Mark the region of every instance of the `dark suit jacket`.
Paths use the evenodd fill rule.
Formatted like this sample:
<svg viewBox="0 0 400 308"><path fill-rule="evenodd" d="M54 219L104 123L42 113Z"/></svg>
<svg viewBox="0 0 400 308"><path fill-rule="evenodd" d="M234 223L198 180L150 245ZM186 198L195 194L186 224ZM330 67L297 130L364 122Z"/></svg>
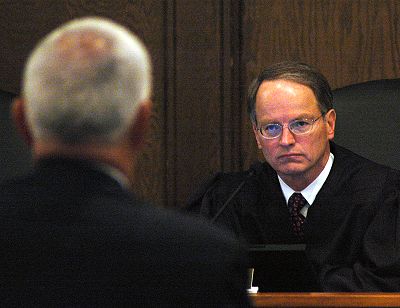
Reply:
<svg viewBox="0 0 400 308"><path fill-rule="evenodd" d="M399 172L389 168L376 164L332 143L331 150L335 156L333 166L327 179L309 210L305 224L305 233L306 253L318 277L322 290L329 291L400 291L400 243ZM276 172L266 163L256 163L252 168L256 173L248 177L248 172L225 174L219 173L189 201L188 209L210 218L214 216L240 183L245 180L244 185L217 219L216 222L235 232L239 236L244 238L251 244L279 244L298 243L299 241L292 233L289 222L289 215L285 200L279 184Z"/></svg>
<svg viewBox="0 0 400 308"><path fill-rule="evenodd" d="M183 216L168 210L161 210L139 201L129 192L121 187L114 179L87 162L56 158L39 161L32 176L2 184L0 191L0 305L31 306L118 306L122 304L129 306L200 307L248 306L248 299L245 291L246 275L246 252L230 235L202 221Z"/></svg>

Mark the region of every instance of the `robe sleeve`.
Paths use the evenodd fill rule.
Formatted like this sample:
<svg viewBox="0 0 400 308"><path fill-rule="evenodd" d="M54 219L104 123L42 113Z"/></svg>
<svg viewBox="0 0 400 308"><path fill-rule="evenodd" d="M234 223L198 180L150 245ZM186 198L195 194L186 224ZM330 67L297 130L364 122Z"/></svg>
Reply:
<svg viewBox="0 0 400 308"><path fill-rule="evenodd" d="M240 185L245 178L244 176L239 174L233 175L231 174L217 173L197 190L189 199L185 210L189 212L194 213L212 221L217 225L235 234L238 238L242 238L244 232L240 220L240 210L236 209L238 205L240 208L243 203L239 195L234 192ZM232 194L236 195L234 199L225 204ZM218 216L217 220L213 221L217 214ZM223 208L222 213L218 213L222 208Z"/></svg>
<svg viewBox="0 0 400 308"><path fill-rule="evenodd" d="M343 267L336 265L328 265L323 268L320 274L320 280L324 291L341 291L360 292L367 291L400 292L400 205L399 178L396 172L392 172L382 194L382 199L374 217L372 219L364 236L362 248L359 259L350 267Z"/></svg>
<svg viewBox="0 0 400 308"><path fill-rule="evenodd" d="M221 178L221 173L217 173L214 175L200 186L201 187L190 196L186 206L185 207L186 211L199 214L210 219L212 210L212 200L210 199L212 194L212 190L217 186L219 181Z"/></svg>

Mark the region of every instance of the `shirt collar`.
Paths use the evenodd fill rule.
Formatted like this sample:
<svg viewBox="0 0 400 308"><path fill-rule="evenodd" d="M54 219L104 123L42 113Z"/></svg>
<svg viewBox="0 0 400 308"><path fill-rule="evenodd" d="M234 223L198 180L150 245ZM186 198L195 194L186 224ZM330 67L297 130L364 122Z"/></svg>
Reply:
<svg viewBox="0 0 400 308"><path fill-rule="evenodd" d="M279 182L287 204L290 197L294 192L300 192L306 200L309 205L312 205L320 189L321 189L327 178L333 165L334 155L330 153L328 160L324 168L317 178L310 184L306 188L301 191L295 191L290 187L283 181L279 175L278 176Z"/></svg>

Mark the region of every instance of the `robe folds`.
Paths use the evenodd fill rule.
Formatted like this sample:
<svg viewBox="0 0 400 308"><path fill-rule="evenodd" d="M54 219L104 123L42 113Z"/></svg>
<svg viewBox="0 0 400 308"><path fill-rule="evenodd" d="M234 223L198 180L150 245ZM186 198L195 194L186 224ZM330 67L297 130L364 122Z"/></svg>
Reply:
<svg viewBox="0 0 400 308"><path fill-rule="evenodd" d="M215 223L229 229L249 244L282 244L305 243L307 257L312 266L322 291L335 292L400 292L400 171L374 163L332 142L331 151L334 155L334 162L328 178L317 195L315 200L309 209L304 225L305 240L298 240L290 228L289 214L284 196L281 190L276 172L266 163L257 162L248 171L233 173L218 173L192 196L186 209L211 219L215 218ZM242 183L241 187L219 215L214 218L220 209Z"/></svg>

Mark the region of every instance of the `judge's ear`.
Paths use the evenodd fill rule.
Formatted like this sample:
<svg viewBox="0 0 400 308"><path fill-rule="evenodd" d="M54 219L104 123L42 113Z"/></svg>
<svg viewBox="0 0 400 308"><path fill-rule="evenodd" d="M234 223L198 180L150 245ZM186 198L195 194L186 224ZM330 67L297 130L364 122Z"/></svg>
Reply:
<svg viewBox="0 0 400 308"><path fill-rule="evenodd" d="M131 125L129 132L129 138L130 144L134 150L138 150L142 148L145 143L147 130L150 125L151 116L152 112L152 104L151 100L144 100L138 107L135 119Z"/></svg>
<svg viewBox="0 0 400 308"><path fill-rule="evenodd" d="M33 142L32 136L27 121L25 111L25 103L24 99L18 97L13 100L13 102L11 108L11 115L14 123L19 133L27 144L29 146L31 146Z"/></svg>
<svg viewBox="0 0 400 308"><path fill-rule="evenodd" d="M254 133L258 148L258 149L262 149L262 140L260 136L259 135L258 129L255 123L252 124L253 133Z"/></svg>

